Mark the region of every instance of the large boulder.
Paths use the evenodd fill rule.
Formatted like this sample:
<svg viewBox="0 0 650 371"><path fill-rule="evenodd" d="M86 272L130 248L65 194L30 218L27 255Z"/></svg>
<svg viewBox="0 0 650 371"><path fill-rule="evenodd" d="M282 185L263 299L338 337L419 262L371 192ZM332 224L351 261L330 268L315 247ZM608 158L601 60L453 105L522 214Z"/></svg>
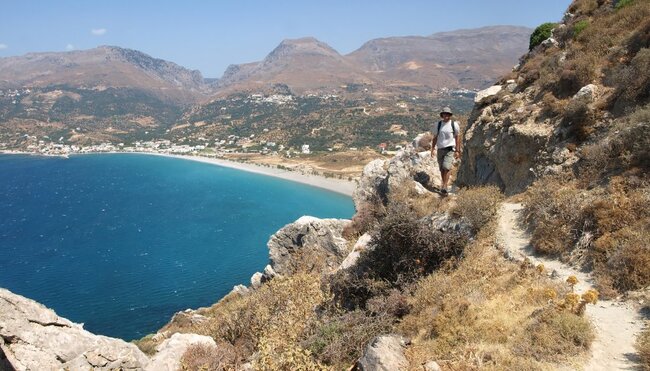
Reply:
<svg viewBox="0 0 650 371"><path fill-rule="evenodd" d="M336 269L351 250L347 242L342 236L343 229L349 224L350 220L336 219L323 219L307 216L303 216L294 222L285 226L272 236L267 244L270 257L270 270L279 275L288 275L294 273L300 264L308 260L307 264L320 265L312 269L320 269L324 271Z"/></svg>
<svg viewBox="0 0 650 371"><path fill-rule="evenodd" d="M357 368L362 371L396 371L408 369L409 363L404 354L407 343L406 339L397 335L380 335L372 340L367 346L362 356L357 363Z"/></svg>
<svg viewBox="0 0 650 371"><path fill-rule="evenodd" d="M422 193L422 187L417 187L416 182L426 187L439 185L441 179L437 161L431 157L429 150L419 152L413 145L408 145L405 149L401 150L391 159L380 159L372 161L365 166L356 189L353 194L353 199L357 210L362 210L366 205L379 203L388 204L389 195L404 190L413 190L417 193Z"/></svg>
<svg viewBox="0 0 650 371"><path fill-rule="evenodd" d="M121 369L126 370L141 369L149 362L148 357L133 344L121 340L93 334L83 329L82 325L73 323L67 319L59 317L54 311L36 302L4 289L0 289L0 366L4 361L6 369L27 370L57 370L61 369L80 370L106 370Z"/></svg>
<svg viewBox="0 0 650 371"><path fill-rule="evenodd" d="M207 347L216 348L216 344L213 338L207 336L194 334L187 334L175 333L170 338L165 340L155 348L157 352L152 358L145 368L146 371L175 371L180 369L180 359L189 347L193 345L202 345Z"/></svg>
<svg viewBox="0 0 650 371"><path fill-rule="evenodd" d="M547 166L554 164L550 153L561 134L557 130L558 123L545 118L542 108L536 104L530 103L538 92L531 90L511 95L507 95L492 103L485 106L476 106L470 117L468 125L463 136L463 148L462 159L456 182L462 185L470 185L495 184L509 194L521 192L535 180L544 173ZM566 164L567 168L573 164Z"/></svg>

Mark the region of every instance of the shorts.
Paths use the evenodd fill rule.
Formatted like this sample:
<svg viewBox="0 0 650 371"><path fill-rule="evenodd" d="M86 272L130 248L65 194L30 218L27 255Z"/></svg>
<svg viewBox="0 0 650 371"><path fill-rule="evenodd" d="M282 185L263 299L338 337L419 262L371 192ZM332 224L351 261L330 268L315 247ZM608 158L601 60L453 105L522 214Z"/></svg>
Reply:
<svg viewBox="0 0 650 371"><path fill-rule="evenodd" d="M453 166L455 158L455 152L453 147L448 147L444 148L437 148L437 158L440 168L447 170L451 170Z"/></svg>

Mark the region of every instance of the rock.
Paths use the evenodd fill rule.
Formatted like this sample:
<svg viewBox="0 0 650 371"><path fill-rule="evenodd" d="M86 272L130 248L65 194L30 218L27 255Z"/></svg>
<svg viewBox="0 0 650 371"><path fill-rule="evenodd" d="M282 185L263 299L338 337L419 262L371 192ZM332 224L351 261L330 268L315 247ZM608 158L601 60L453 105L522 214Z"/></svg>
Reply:
<svg viewBox="0 0 650 371"><path fill-rule="evenodd" d="M416 181L414 181L414 185L415 191L418 195L423 195L431 193L431 192L426 189L422 184Z"/></svg>
<svg viewBox="0 0 650 371"><path fill-rule="evenodd" d="M419 152L426 151L430 151L431 149L432 134L429 132L425 133L422 133L417 135L414 139L412 143L412 145L418 153Z"/></svg>
<svg viewBox="0 0 650 371"><path fill-rule="evenodd" d="M252 275L250 280L251 284L251 287L254 289L258 289L260 286L261 288L262 282L263 274L259 272L257 272Z"/></svg>
<svg viewBox="0 0 650 371"><path fill-rule="evenodd" d="M157 353L151 359L144 369L147 371L174 371L180 369L180 362L181 358L185 352L190 346L200 344L209 347L216 348L216 343L211 337L194 334L186 334L176 333L169 338L165 340L156 347Z"/></svg>
<svg viewBox="0 0 650 371"><path fill-rule="evenodd" d="M442 369L437 362L433 361L428 361L428 362L424 364L424 370L427 371L442 371Z"/></svg>
<svg viewBox="0 0 650 371"><path fill-rule="evenodd" d="M367 204L385 200L387 191L387 169L388 161L383 159L377 159L368 163L364 168L358 184L353 193L353 198L356 210L361 210Z"/></svg>
<svg viewBox="0 0 650 371"><path fill-rule="evenodd" d="M559 47L559 43L555 38L551 37L549 37L549 38L541 42L541 44L544 49L552 47Z"/></svg>
<svg viewBox="0 0 650 371"><path fill-rule="evenodd" d="M370 242L372 238L368 232L359 237L353 248L352 252L345 258L337 270L347 269L355 265L356 265L362 251L367 250L369 247Z"/></svg>
<svg viewBox="0 0 650 371"><path fill-rule="evenodd" d="M357 363L357 368L362 371L389 371L406 370L410 366L404 354L407 341L403 337L396 335L380 335L372 340L367 346L362 356Z"/></svg>
<svg viewBox="0 0 650 371"><path fill-rule="evenodd" d="M366 165L353 196L356 209L361 210L369 204L387 204L389 195L394 192L413 187L413 179L426 187L425 181L430 185L440 185L440 174L436 160L432 158L429 151L418 152L412 145L407 145L406 149L400 150L391 160L376 160Z"/></svg>
<svg viewBox="0 0 650 371"><path fill-rule="evenodd" d="M234 294L238 295L243 296L247 295L250 291L251 290L247 287L243 285L239 284L239 285L234 286L230 293L230 294Z"/></svg>
<svg viewBox="0 0 650 371"><path fill-rule="evenodd" d="M592 102L595 101L597 95L598 89L597 85L593 84L588 84L580 89L572 98L572 99L576 100L581 99L579 100L584 100L588 102Z"/></svg>
<svg viewBox="0 0 650 371"><path fill-rule="evenodd" d="M549 148L549 143L554 137L554 128L552 124L538 122L537 118L542 112L541 107L531 104L533 97L524 91L523 95L518 93L509 106L499 107L504 104L499 101L487 107L476 106L471 115L465 131L462 158L457 177L457 184L463 186L495 184L508 194L512 194L520 192L533 182L545 167L552 164L551 156L544 151ZM492 119L488 122L481 118L489 108Z"/></svg>
<svg viewBox="0 0 650 371"><path fill-rule="evenodd" d="M4 289L0 289L0 344L0 366L3 358L12 366L8 369L25 370L56 370L65 368L102 370L115 369L142 369L148 362L148 357L134 345L121 340L93 334L83 329L82 325L73 323L67 319L59 317L55 312L36 302Z"/></svg>
<svg viewBox="0 0 650 371"><path fill-rule="evenodd" d="M493 96L497 94L502 90L502 86L500 85L495 85L480 91L476 93L474 100L475 103L479 103L484 99L488 97Z"/></svg>
<svg viewBox="0 0 650 371"><path fill-rule="evenodd" d="M347 242L342 236L343 230L351 221L340 219L323 219L307 216L303 216L296 221L287 225L271 236L267 245L269 250L271 268L276 274L285 275L294 273L296 261L294 254L311 254L319 257L318 262L324 265L321 271L334 270L350 252Z"/></svg>
<svg viewBox="0 0 650 371"><path fill-rule="evenodd" d="M271 265L267 264L263 272L263 282L269 281L270 280L274 278L277 274Z"/></svg>

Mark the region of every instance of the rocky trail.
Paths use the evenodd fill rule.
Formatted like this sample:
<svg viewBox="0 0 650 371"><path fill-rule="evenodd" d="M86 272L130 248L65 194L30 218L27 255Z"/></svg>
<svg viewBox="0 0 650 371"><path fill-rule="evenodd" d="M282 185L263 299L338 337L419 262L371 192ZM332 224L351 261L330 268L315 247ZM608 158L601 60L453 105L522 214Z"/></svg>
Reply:
<svg viewBox="0 0 650 371"><path fill-rule="evenodd" d="M643 328L643 320L638 310L630 303L614 300L600 300L594 305L588 305L586 313L596 329L596 338L592 345L592 354L583 369L588 370L634 370L639 368L639 360L634 347L634 343L637 335ZM522 225L521 219L522 205L517 203L503 203L499 211L498 230L498 244L511 259L522 260L528 257L534 265L541 264L558 279L564 281L571 275L577 276L579 283L575 286L576 292L581 293L593 287L593 281L590 274L580 271L557 260L536 256L532 251L529 234Z"/></svg>

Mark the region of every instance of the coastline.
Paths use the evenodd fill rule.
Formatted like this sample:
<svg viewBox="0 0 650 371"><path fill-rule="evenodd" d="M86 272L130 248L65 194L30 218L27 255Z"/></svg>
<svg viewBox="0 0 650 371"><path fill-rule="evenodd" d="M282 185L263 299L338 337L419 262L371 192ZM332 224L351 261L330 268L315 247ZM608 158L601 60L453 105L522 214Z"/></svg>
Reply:
<svg viewBox="0 0 650 371"><path fill-rule="evenodd" d="M348 181L340 179L328 178L322 176L309 174L303 174L298 172L253 164L236 162L223 159L198 156L190 156L169 154L157 153L149 153L137 152L138 154L162 156L163 157L175 158L205 163L263 175L270 176L311 186L324 189L351 197L356 186L355 182Z"/></svg>
<svg viewBox="0 0 650 371"><path fill-rule="evenodd" d="M328 178L318 175L308 174L272 167L267 167L255 164L235 162L223 159L189 155L182 155L148 152L99 152L95 153L79 153L71 154L71 156L89 154L130 154L151 155L200 162L234 169L282 179L320 188L351 197L356 186L355 182L340 179ZM59 155L45 155L37 153L22 152L16 151L0 151L0 154L14 154L27 155L67 157Z"/></svg>

